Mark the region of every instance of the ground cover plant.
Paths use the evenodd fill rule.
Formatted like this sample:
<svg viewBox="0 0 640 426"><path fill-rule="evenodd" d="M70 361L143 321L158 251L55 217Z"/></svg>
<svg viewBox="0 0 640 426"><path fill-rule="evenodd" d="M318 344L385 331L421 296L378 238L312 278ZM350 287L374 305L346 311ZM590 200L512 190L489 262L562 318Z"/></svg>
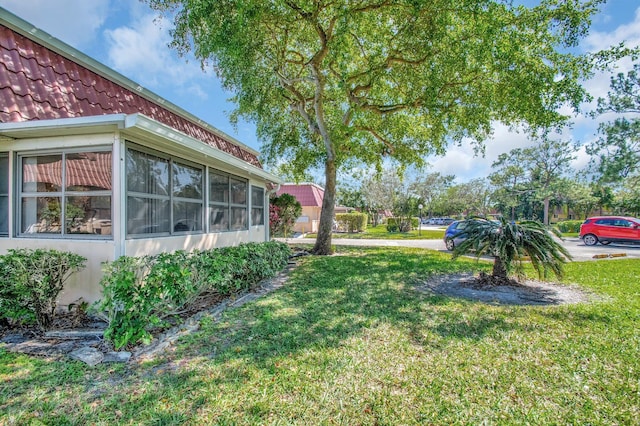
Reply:
<svg viewBox="0 0 640 426"><path fill-rule="evenodd" d="M571 263L566 266L564 279L599 294L602 300L588 304L539 307L498 306L415 291L431 275L491 269L491 263L462 258L452 263L448 254L427 250L400 248L338 248L335 256L305 257L283 288L241 308L227 311L218 323L206 318L199 332L181 341L179 345L158 360L141 365L88 367L78 362L46 361L0 351L0 423L95 424L547 424L634 424L640 414L640 362L638 358L640 315L637 278L640 274L640 261L629 259Z"/></svg>

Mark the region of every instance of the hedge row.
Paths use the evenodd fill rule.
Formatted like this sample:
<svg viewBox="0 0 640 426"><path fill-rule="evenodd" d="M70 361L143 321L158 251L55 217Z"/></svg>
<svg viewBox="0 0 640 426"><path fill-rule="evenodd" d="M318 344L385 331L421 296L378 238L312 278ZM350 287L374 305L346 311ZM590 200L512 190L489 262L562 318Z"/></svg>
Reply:
<svg viewBox="0 0 640 426"><path fill-rule="evenodd" d="M350 213L346 213L336 214L336 222L338 223L338 227L345 230L350 233L358 232L362 232L366 231L368 220L368 215L364 213L354 212Z"/></svg>
<svg viewBox="0 0 640 426"><path fill-rule="evenodd" d="M184 251L139 257L124 256L106 265L102 281L103 297L96 308L107 316L108 326L104 336L118 349L131 344L148 343L152 338L151 329L164 325L170 316L175 315L200 297L209 293L225 296L251 289L264 279L275 276L286 264L291 251L285 243L273 241L264 243L249 243L234 247L228 247L188 253Z"/></svg>
<svg viewBox="0 0 640 426"><path fill-rule="evenodd" d="M580 225L585 221L581 220L565 220L567 221L558 222L558 223L554 225L563 233L578 233L580 230Z"/></svg>
<svg viewBox="0 0 640 426"><path fill-rule="evenodd" d="M419 218L401 217L388 217L386 228L388 232L408 232L413 229L417 229L419 225Z"/></svg>

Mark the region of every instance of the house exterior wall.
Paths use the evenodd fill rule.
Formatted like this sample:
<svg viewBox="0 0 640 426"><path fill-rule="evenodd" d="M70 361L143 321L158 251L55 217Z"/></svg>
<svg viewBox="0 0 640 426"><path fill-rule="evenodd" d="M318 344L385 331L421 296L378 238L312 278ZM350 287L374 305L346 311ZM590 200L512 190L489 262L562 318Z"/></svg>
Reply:
<svg viewBox="0 0 640 426"><path fill-rule="evenodd" d="M268 229L266 225L252 225L251 220L251 201L250 193L252 186L264 189L264 224L268 223L265 215L268 210L266 185L264 181L251 176L250 172L243 172L222 162L159 139L137 137L118 130L109 133L76 135L72 136L42 137L0 141L0 153L9 154L9 236L0 237L0 255L13 248L52 249L76 253L87 258L86 267L79 272L71 276L59 298L59 308L81 299L92 303L101 297L100 280L103 274L103 263L113 261L122 255L135 256L150 255L178 250L204 250L250 242L260 242L268 240ZM126 202L127 194L126 148L132 146L161 150L168 155L176 155L186 161L200 164L205 167L204 194L208 193L206 175L209 168L229 173L247 180L247 199L248 229L216 232L209 230L207 214L208 194L204 197L204 228L202 232L165 236L127 236ZM27 156L69 150L84 150L107 149L112 151L111 237L84 235L80 236L70 235L66 236L20 233L18 211L20 200L19 188L21 178L17 159L19 155Z"/></svg>
<svg viewBox="0 0 640 426"><path fill-rule="evenodd" d="M318 227L320 216L321 208L314 206L303 206L301 215L296 222L293 229L294 232L307 233L314 233L318 231Z"/></svg>
<svg viewBox="0 0 640 426"><path fill-rule="evenodd" d="M0 236L0 255L12 248L50 248L78 253L88 259L86 268L71 277L60 298L61 306L81 298L91 303L99 298L102 264L124 255L137 256L175 250L206 249L268 239L268 186L281 183L279 178L263 170L258 157L259 153L129 79L40 30L0 7L0 109ZM209 200L209 192L219 194L228 177L227 201ZM220 172L221 180L212 179L217 186L210 190L208 180L210 168ZM128 149L135 145L147 151L127 157ZM153 183L154 178L167 182L167 176L176 176L176 183ZM128 180L132 176L141 176L144 170L156 177ZM251 224L252 217L260 218L261 211L264 224ZM251 204L254 199L263 204L257 209ZM208 215L214 210L216 215L210 224ZM129 159L135 172L127 171ZM128 216L128 209L139 213ZM153 166L164 161L162 168ZM161 161L150 159L153 154Z"/></svg>
<svg viewBox="0 0 640 426"><path fill-rule="evenodd" d="M35 236L21 236L16 233L17 219L16 215L18 199L16 192L17 187L16 155L21 154L44 153L65 149L107 147L112 147L116 137L115 133L68 136L50 138L45 137L20 140L9 140L0 142L0 152L9 154L9 236L0 238L0 254L4 254L10 249L52 249L71 252L84 256L87 260L85 268L71 276L59 297L59 305L63 307L81 298L86 301L92 302L100 298L101 291L99 283L102 273L102 263L115 260L117 250L115 239L78 239Z"/></svg>

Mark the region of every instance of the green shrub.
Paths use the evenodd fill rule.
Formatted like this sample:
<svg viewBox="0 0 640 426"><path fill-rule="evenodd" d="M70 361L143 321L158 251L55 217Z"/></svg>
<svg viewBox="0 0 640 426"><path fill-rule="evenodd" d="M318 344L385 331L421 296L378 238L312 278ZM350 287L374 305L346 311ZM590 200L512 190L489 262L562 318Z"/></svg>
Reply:
<svg viewBox="0 0 640 426"><path fill-rule="evenodd" d="M42 330L46 330L51 324L55 316L56 300L66 281L73 273L84 267L86 261L84 257L73 253L43 249L10 249L6 255L0 256L0 317L14 323L25 324L35 324Z"/></svg>
<svg viewBox="0 0 640 426"><path fill-rule="evenodd" d="M565 221L559 222L555 225L561 233L578 233L580 229L580 225L585 221L579 220L567 220Z"/></svg>
<svg viewBox="0 0 640 426"><path fill-rule="evenodd" d="M387 219L387 232L408 232L413 229L417 229L419 225L419 218L403 217L391 217Z"/></svg>
<svg viewBox="0 0 640 426"><path fill-rule="evenodd" d="M290 253L289 247L283 243L273 241L264 243L253 243L204 251L163 253L154 256L134 257L123 256L105 266L105 273L102 279L103 297L97 305L97 309L105 314L109 324L104 337L111 341L117 349L132 344L151 342L153 328L164 326L168 317L176 314L205 293L214 293L225 296L251 289L262 280L274 276L285 266Z"/></svg>
<svg viewBox="0 0 640 426"><path fill-rule="evenodd" d="M368 220L368 215L364 213L357 212L348 213L336 214L336 220L338 223L339 227L344 229L351 233L358 232L362 232L366 231Z"/></svg>

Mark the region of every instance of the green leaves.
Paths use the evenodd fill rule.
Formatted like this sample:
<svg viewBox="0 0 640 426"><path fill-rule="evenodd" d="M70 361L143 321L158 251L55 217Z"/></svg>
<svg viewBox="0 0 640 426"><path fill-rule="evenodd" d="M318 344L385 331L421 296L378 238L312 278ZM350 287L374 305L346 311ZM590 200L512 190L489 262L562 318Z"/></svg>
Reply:
<svg viewBox="0 0 640 426"><path fill-rule="evenodd" d="M250 289L263 279L275 276L286 264L290 252L287 245L276 241L264 243L250 243L237 246L190 253L183 251L140 257L121 257L105 266L105 273L101 281L104 297L97 303L97 309L106 315L109 325L104 335L117 349L133 344L150 342L153 330L164 327L167 319L192 303L204 293L213 293L225 296Z"/></svg>
<svg viewBox="0 0 640 426"><path fill-rule="evenodd" d="M426 154L443 152L449 140L470 137L481 143L490 131L493 120L510 124L521 122L544 127L565 119L556 109L566 103L576 106L588 96L577 81L590 72L590 64L560 50L575 43L586 34L590 18L600 1L544 1L532 8L510 6L507 1L443 0L424 2L405 0L390 2L257 1L147 0L153 9L175 12L174 46L180 50L191 50L208 66L213 66L227 88L234 92L238 107L235 114L256 122L268 162L275 162L283 156L302 169L321 164L333 154L339 166L350 159L377 165L388 155L403 163L420 163Z"/></svg>
<svg viewBox="0 0 640 426"><path fill-rule="evenodd" d="M84 257L73 253L54 250L36 249L9 249L7 254L0 257L0 318L5 318L18 323L35 323L44 331L54 319L57 297L62 290L65 282L73 273L83 268L86 261Z"/></svg>
<svg viewBox="0 0 640 426"><path fill-rule="evenodd" d="M554 235L560 236L559 232L551 229L536 221L513 222L501 217L499 221L490 221L482 219L474 219L467 221L464 230L458 235L466 239L455 247L453 254L454 259L473 251L478 258L484 254L495 258L494 273L502 272L506 274L503 278L514 274L520 277L524 276L523 262L525 258L530 262L540 278L546 278L551 271L558 279L562 277L564 263L572 257L561 244L554 240ZM501 267L496 270L495 265L499 265Z"/></svg>

